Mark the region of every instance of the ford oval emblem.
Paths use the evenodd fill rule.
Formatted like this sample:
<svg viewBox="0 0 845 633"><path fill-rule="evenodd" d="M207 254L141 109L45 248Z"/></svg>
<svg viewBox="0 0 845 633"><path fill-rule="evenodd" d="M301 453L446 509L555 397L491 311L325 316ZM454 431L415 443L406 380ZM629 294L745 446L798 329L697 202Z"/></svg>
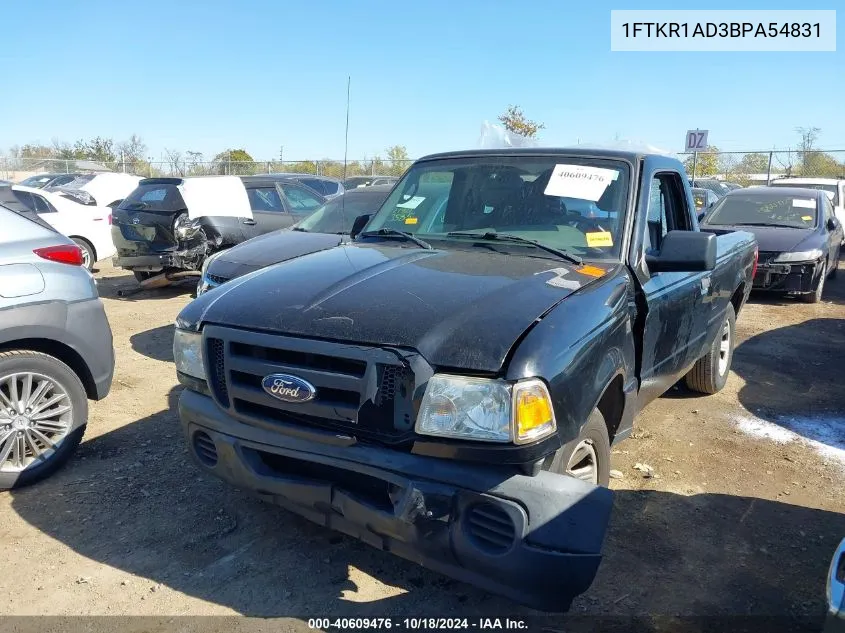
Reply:
<svg viewBox="0 0 845 633"><path fill-rule="evenodd" d="M296 376L285 374L271 374L264 377L262 381L262 387L268 394L281 401L292 403L303 403L312 400L316 395L316 388L308 382Z"/></svg>

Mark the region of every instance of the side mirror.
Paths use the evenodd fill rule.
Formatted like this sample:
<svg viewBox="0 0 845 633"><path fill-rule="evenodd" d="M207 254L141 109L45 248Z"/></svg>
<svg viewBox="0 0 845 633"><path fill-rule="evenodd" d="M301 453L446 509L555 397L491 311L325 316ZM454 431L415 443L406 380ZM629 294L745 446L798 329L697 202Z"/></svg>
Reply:
<svg viewBox="0 0 845 633"><path fill-rule="evenodd" d="M371 214L363 214L365 215L360 215L355 218L352 228L350 232L350 239L354 239L364 228L371 218Z"/></svg>
<svg viewBox="0 0 845 633"><path fill-rule="evenodd" d="M834 231L837 229L838 225L837 220L832 217L828 219L827 223L827 227L829 231Z"/></svg>
<svg viewBox="0 0 845 633"><path fill-rule="evenodd" d="M697 218L699 223L703 220L706 215L707 211L707 207L705 209L699 212L697 216Z"/></svg>
<svg viewBox="0 0 845 633"><path fill-rule="evenodd" d="M688 272L709 271L715 269L717 253L717 243L715 234L695 231L669 231L662 239L659 253L646 254L646 263L650 272Z"/></svg>

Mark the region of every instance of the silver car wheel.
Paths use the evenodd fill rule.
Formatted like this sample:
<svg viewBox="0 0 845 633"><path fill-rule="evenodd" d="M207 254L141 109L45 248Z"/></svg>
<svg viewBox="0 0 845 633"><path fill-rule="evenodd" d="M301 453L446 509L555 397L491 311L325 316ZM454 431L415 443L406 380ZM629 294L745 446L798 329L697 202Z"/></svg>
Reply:
<svg viewBox="0 0 845 633"><path fill-rule="evenodd" d="M726 319L722 330L719 351L718 371L720 376L724 375L727 370L731 349L731 326L729 320Z"/></svg>
<svg viewBox="0 0 845 633"><path fill-rule="evenodd" d="M586 482L598 485L598 472L597 455L591 440L582 440L575 448L568 462L566 469L566 474Z"/></svg>
<svg viewBox="0 0 845 633"><path fill-rule="evenodd" d="M19 372L0 376L0 472L21 472L35 465L48 461L68 435L72 427L73 408L66 389L54 379L39 373Z"/></svg>

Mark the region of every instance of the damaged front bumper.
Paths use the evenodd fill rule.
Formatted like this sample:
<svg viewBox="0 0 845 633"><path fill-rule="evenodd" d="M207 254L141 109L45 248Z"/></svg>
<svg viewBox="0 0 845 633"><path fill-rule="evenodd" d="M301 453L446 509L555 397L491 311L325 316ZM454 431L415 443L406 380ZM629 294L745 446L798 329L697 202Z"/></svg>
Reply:
<svg viewBox="0 0 845 633"><path fill-rule="evenodd" d="M753 290L758 291L764 291L779 292L789 294L807 294L815 291L819 269L818 262L814 261L796 262L783 263L771 262L763 264L759 264L753 280Z"/></svg>
<svg viewBox="0 0 845 633"><path fill-rule="evenodd" d="M222 412L210 397L186 388L179 399L179 415L192 457L199 466L226 481L314 521L439 572L543 611L566 612L573 598L590 588L601 559L601 549L612 506L612 492L572 478L546 472L531 477L490 467L421 456L383 448L350 443L342 436L305 429L278 432L244 424Z"/></svg>

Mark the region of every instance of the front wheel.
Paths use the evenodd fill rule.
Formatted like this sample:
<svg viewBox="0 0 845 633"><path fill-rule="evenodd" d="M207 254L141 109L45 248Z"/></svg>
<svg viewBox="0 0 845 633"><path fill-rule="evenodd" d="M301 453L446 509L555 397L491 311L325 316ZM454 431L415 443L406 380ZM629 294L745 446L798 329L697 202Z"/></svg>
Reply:
<svg viewBox="0 0 845 633"><path fill-rule="evenodd" d="M49 476L67 461L80 443L87 423L88 407L84 388L78 376L65 364L52 356L30 350L18 350L0 353L0 491L30 484Z"/></svg>
<svg viewBox="0 0 845 633"><path fill-rule="evenodd" d="M556 452L549 464L544 465L544 470L574 477L586 482L606 487L609 485L610 465L610 442L607 427L602 413L596 407L589 417L587 422L582 428L579 436L564 446Z"/></svg>
<svg viewBox="0 0 845 633"><path fill-rule="evenodd" d="M821 301L825 283L827 276L827 264L825 261L822 266L816 288L813 292L802 296L803 300L808 303L817 303Z"/></svg>
<svg viewBox="0 0 845 633"><path fill-rule="evenodd" d="M699 359L685 377L685 381L688 388L699 393L714 394L721 390L726 384L733 357L735 334L735 312L732 304L728 303L724 320L706 355Z"/></svg>

